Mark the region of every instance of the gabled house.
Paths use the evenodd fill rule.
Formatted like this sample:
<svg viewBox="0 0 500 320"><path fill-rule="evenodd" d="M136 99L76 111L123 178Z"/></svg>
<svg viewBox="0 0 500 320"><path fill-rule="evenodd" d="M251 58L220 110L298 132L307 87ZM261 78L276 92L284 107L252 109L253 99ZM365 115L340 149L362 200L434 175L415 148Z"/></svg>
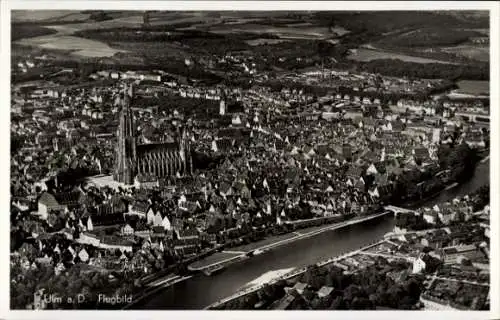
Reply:
<svg viewBox="0 0 500 320"><path fill-rule="evenodd" d="M193 229L185 229L183 230L175 230L175 234L177 238L177 239L181 240L190 239L199 239L199 234L197 230Z"/></svg>
<svg viewBox="0 0 500 320"><path fill-rule="evenodd" d="M366 186L364 179L361 177L352 182L352 186L356 189L360 191L364 191Z"/></svg>
<svg viewBox="0 0 500 320"><path fill-rule="evenodd" d="M152 225L155 223L155 218L157 211L154 207L150 206L147 207L145 215L146 216L147 224Z"/></svg>
<svg viewBox="0 0 500 320"><path fill-rule="evenodd" d="M132 252L132 248L133 244L131 241L125 240L124 239L112 236L106 236L99 239L101 240L99 246L101 248L109 250L114 250L118 249L123 252L125 251L130 252Z"/></svg>
<svg viewBox="0 0 500 320"><path fill-rule="evenodd" d="M319 298L323 298L329 296L334 290L334 288L330 286L324 286L319 289L321 290L318 290L317 294Z"/></svg>
<svg viewBox="0 0 500 320"><path fill-rule="evenodd" d="M81 204L85 202L85 195L80 189L76 188L74 190L67 192L62 192L54 193L54 196L59 204L65 206L69 208L76 207L80 204Z"/></svg>
<svg viewBox="0 0 500 320"><path fill-rule="evenodd" d="M65 268L63 263L61 262L60 262L55 266L54 271L54 272L56 276L60 274L65 270L67 269Z"/></svg>
<svg viewBox="0 0 500 320"><path fill-rule="evenodd" d="M129 225L131 224L126 224L126 225L122 227L121 231L122 235L130 235L134 234L134 229Z"/></svg>
<svg viewBox="0 0 500 320"><path fill-rule="evenodd" d="M428 211L423 213L423 218L427 223L432 224L436 224L437 222L438 214L436 212Z"/></svg>
<svg viewBox="0 0 500 320"><path fill-rule="evenodd" d="M368 175L373 175L375 176L379 174L379 172L374 164L373 163L367 168L366 173Z"/></svg>
<svg viewBox="0 0 500 320"><path fill-rule="evenodd" d="M293 288L297 293L301 295L303 294L305 289L308 288L308 284L307 283L297 282L294 286Z"/></svg>
<svg viewBox="0 0 500 320"><path fill-rule="evenodd" d="M418 148L414 148L413 153L414 158L416 162L420 162L422 163L430 160L430 154L428 149L424 147L420 147Z"/></svg>
<svg viewBox="0 0 500 320"><path fill-rule="evenodd" d="M81 261L85 263L88 261L90 257L88 253L85 249L86 248L82 248L78 253L78 256Z"/></svg>
<svg viewBox="0 0 500 320"><path fill-rule="evenodd" d="M172 225L167 215L165 215L162 220L161 225L164 229L164 230L168 230L168 231L172 230Z"/></svg>
<svg viewBox="0 0 500 320"><path fill-rule="evenodd" d="M47 220L48 216L48 213L52 211L59 211L67 209L67 207L59 202L54 195L48 192L44 192L40 197L38 200L38 214L42 220Z"/></svg>
<svg viewBox="0 0 500 320"><path fill-rule="evenodd" d="M423 261L421 256L418 257L418 258L413 261L412 273L414 274L423 272L424 270L425 272L426 265L425 261L424 260Z"/></svg>
<svg viewBox="0 0 500 320"><path fill-rule="evenodd" d="M355 181L362 177L363 173L363 171L360 167L356 166L351 166L348 170L346 174L346 176L354 181Z"/></svg>
<svg viewBox="0 0 500 320"><path fill-rule="evenodd" d="M149 203L148 203L144 201L137 201L133 203L135 204L129 205L129 209L127 213L127 214L140 216L141 217L145 217L147 213L150 206Z"/></svg>

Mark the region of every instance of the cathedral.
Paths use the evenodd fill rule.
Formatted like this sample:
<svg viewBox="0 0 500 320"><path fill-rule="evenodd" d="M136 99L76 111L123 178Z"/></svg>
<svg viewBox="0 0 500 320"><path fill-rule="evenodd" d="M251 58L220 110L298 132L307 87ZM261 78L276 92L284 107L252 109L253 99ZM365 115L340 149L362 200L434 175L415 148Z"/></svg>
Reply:
<svg viewBox="0 0 500 320"><path fill-rule="evenodd" d="M179 174L183 175L192 173L193 167L191 154L190 143L184 131L179 141L171 143L160 143L138 144L137 133L134 119L130 105L130 101L133 96L133 88L131 85L129 88L125 87L124 96L121 102L122 107L119 117L119 124L117 136L116 156L114 174L114 180L128 185L133 184L136 176L151 176L160 178Z"/></svg>

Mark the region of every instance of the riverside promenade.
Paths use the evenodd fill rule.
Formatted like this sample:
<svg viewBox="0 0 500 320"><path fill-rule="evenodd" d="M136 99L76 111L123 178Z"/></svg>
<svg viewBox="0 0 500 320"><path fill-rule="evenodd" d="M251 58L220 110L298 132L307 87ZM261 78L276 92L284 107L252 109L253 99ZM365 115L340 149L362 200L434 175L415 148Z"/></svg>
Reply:
<svg viewBox="0 0 500 320"><path fill-rule="evenodd" d="M130 309L134 305L148 297L156 293L165 288L188 279L192 276L184 276L184 277L177 275L169 275L159 279L153 282L146 285L147 288L143 291L137 296L134 296L133 301L129 304L125 305L122 310Z"/></svg>
<svg viewBox="0 0 500 320"><path fill-rule="evenodd" d="M349 220L330 225L319 227L312 227L309 232L308 229L296 231L290 234L283 235L284 239L268 243L268 239L254 243L249 249L243 250L239 250L236 248L218 253L196 262L187 267L192 271L205 271L227 266L234 263L247 259L249 254L252 253L256 255L262 254L268 251L283 245L314 236L324 232L334 230L373 219L389 214L389 210L385 212L362 217ZM264 241L266 244L260 246Z"/></svg>
<svg viewBox="0 0 500 320"><path fill-rule="evenodd" d="M257 291L263 288L267 285L273 284L281 280L288 280L303 274L307 271L307 267L302 267L294 270L281 276L275 278L266 283L257 285L240 291L232 295L218 301L204 308L206 310L210 310L215 309L221 306L230 301L244 296ZM367 249L385 242L385 240L380 240L360 248L356 250L345 253L316 263L317 267L323 267L327 265L346 258L352 256L356 255Z"/></svg>
<svg viewBox="0 0 500 320"><path fill-rule="evenodd" d="M256 255L258 255L286 244L318 235L327 231L334 230L384 216L391 212L387 211L386 212L353 219L334 224L312 227L296 231L288 234L272 237L244 246L240 246L211 254L200 260L192 262L187 268L192 272L202 272L208 275L212 272L228 266L251 258L248 254L252 252ZM171 273L167 275L159 277L152 275L145 277L148 279L146 289L136 296L134 296L133 302L121 309L131 309L143 302L148 298L167 288L194 277L192 275L183 277ZM289 277L293 277L292 273Z"/></svg>

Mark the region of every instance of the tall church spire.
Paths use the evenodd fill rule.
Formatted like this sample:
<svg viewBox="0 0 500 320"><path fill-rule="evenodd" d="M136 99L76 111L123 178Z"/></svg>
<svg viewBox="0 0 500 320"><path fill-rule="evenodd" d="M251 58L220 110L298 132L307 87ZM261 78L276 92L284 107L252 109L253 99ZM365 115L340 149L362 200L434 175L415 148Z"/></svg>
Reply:
<svg viewBox="0 0 500 320"><path fill-rule="evenodd" d="M128 92L127 93L130 99L132 99L134 96L134 91L133 84L132 82L128 88Z"/></svg>
<svg viewBox="0 0 500 320"><path fill-rule="evenodd" d="M136 149L135 128L135 124L132 112L130 108L130 94L133 92L131 87L128 87L126 83L123 91L122 109L120 113L119 126L117 134L118 141L117 142L117 158L115 170L115 180L128 184L133 183L133 178L135 175Z"/></svg>
<svg viewBox="0 0 500 320"><path fill-rule="evenodd" d="M128 109L130 105L130 96L129 94L131 90L125 82L123 92L122 108L124 109Z"/></svg>
<svg viewBox="0 0 500 320"><path fill-rule="evenodd" d="M119 115L119 126L117 132L116 157L115 163L114 180L130 185L134 183L134 177L141 175L152 175L158 177L164 177L176 174L191 174L193 171L193 166L191 148L188 134L185 128L179 130L177 136L178 148L174 148L169 144L150 144L138 145L135 119L132 111L131 104L134 95L133 86L125 84L123 88L121 104L122 108Z"/></svg>

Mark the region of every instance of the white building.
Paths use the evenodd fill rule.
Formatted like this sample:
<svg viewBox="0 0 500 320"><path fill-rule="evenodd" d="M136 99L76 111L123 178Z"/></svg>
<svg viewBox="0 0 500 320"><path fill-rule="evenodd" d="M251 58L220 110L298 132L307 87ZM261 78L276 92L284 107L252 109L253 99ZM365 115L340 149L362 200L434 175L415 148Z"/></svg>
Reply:
<svg viewBox="0 0 500 320"><path fill-rule="evenodd" d="M413 261L413 264L412 273L417 274L415 273L420 273L425 270L426 266L426 264L422 259L421 255L420 257L419 257Z"/></svg>
<svg viewBox="0 0 500 320"><path fill-rule="evenodd" d="M226 104L224 100L221 100L220 103L220 107L219 114L221 115L225 115L226 111Z"/></svg>

